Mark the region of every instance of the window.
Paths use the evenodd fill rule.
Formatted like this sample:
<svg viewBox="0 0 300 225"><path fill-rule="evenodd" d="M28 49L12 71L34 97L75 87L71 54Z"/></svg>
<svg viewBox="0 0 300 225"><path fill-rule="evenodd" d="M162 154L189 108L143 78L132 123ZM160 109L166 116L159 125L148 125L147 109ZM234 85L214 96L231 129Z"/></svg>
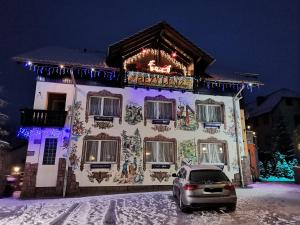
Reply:
<svg viewBox="0 0 300 225"><path fill-rule="evenodd" d="M45 141L44 153L43 158L43 165L54 165L55 163L56 154L57 144L57 139L55 138L46 138Z"/></svg>
<svg viewBox="0 0 300 225"><path fill-rule="evenodd" d="M224 147L225 147L224 143L200 143L198 147L199 147L199 161L200 163L204 163L221 164L221 163L226 164L225 157L225 151Z"/></svg>
<svg viewBox="0 0 300 225"><path fill-rule="evenodd" d="M191 171L190 176L190 181L193 182L201 184L213 183L220 182L229 181L229 180L225 174L221 171L209 170L194 170L196 171Z"/></svg>
<svg viewBox="0 0 300 225"><path fill-rule="evenodd" d="M48 93L48 105L47 109L53 111L65 111L66 98L66 94L62 93Z"/></svg>
<svg viewBox="0 0 300 225"><path fill-rule="evenodd" d="M147 109L147 119L165 119L172 120L173 116L173 112L172 108L173 106L172 102L167 102L151 101L147 101L146 105Z"/></svg>
<svg viewBox="0 0 300 225"><path fill-rule="evenodd" d="M121 110L120 109L120 99L116 98L104 97L95 96L91 96L90 98L89 107L89 115L106 116L110 116L119 117L120 115Z"/></svg>
<svg viewBox="0 0 300 225"><path fill-rule="evenodd" d="M222 112L221 105L213 105L203 104L199 104L197 105L197 109L198 117L200 122L219 122L219 123L223 122L222 119Z"/></svg>
<svg viewBox="0 0 300 225"><path fill-rule="evenodd" d="M146 144L146 160L147 162L162 163L169 163L174 162L175 158L174 143L172 142L167 142L151 141L147 141Z"/></svg>
<svg viewBox="0 0 300 225"><path fill-rule="evenodd" d="M85 154L85 162L89 163L98 162L116 162L117 158L117 148L118 146L117 141L111 140L87 140L89 141L85 141L85 149L86 147Z"/></svg>

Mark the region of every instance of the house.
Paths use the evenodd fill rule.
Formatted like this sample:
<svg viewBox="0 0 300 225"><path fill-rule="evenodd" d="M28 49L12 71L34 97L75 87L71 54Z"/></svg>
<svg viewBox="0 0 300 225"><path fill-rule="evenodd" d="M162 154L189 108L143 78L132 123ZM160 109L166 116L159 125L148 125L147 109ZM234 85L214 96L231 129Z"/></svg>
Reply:
<svg viewBox="0 0 300 225"><path fill-rule="evenodd" d="M172 175L183 164L211 164L220 166L230 179L238 184L246 184L248 167L246 151L244 151L239 100L242 90L250 90L262 84L257 80L247 77L236 76L228 78L217 75L209 75L206 71L207 67L213 63L214 59L179 33L166 22L162 22L109 46L106 56L98 52L83 51L51 47L40 49L14 57L14 60L22 64L37 75L37 79L33 109L22 109L20 135L28 138L29 143L28 147L22 196L26 197L41 196L91 194L112 192L145 191L169 189L172 184Z"/></svg>
<svg viewBox="0 0 300 225"><path fill-rule="evenodd" d="M299 133L300 117L300 93L287 89L280 89L265 96L261 96L257 97L256 101L247 106L248 116L248 122L252 129L256 133L259 156L261 160L269 159L268 158L275 148L288 156L288 160L292 159L297 153L300 158L299 134L297 138L294 134L298 131ZM279 143L279 149L274 146L275 141Z"/></svg>

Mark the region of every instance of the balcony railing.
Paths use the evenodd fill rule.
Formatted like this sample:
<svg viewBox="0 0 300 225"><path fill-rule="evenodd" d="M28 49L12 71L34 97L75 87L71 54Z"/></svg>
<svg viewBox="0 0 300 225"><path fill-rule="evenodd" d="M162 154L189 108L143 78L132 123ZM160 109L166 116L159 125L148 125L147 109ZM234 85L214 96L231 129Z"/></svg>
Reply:
<svg viewBox="0 0 300 225"><path fill-rule="evenodd" d="M30 126L45 127L64 127L67 114L67 111L56 111L44 110L26 109L22 109L21 112L21 126L26 127Z"/></svg>

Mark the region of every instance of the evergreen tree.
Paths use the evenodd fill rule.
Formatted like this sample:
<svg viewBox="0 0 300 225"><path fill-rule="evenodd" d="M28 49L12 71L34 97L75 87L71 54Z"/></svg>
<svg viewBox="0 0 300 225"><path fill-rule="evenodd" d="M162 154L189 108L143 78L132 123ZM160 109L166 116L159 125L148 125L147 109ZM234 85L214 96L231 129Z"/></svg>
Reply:
<svg viewBox="0 0 300 225"><path fill-rule="evenodd" d="M270 161L267 162L266 173L266 177L268 177L274 175L274 171L273 173L274 170L272 165Z"/></svg>
<svg viewBox="0 0 300 225"><path fill-rule="evenodd" d="M9 134L3 127L8 119L8 116L4 114L0 111L0 150L8 149L10 146L8 142L5 139ZM2 99L0 97L0 109L4 107L7 103ZM0 86L0 93L2 89Z"/></svg>
<svg viewBox="0 0 300 225"><path fill-rule="evenodd" d="M259 161L259 166L260 176L265 177L266 177L266 173L265 168L263 162Z"/></svg>
<svg viewBox="0 0 300 225"><path fill-rule="evenodd" d="M272 132L272 152L276 152L277 151L287 156L287 160L289 161L295 158L295 152L292 140L291 141L290 135L287 131L284 119L282 116L280 116L277 122L273 127Z"/></svg>

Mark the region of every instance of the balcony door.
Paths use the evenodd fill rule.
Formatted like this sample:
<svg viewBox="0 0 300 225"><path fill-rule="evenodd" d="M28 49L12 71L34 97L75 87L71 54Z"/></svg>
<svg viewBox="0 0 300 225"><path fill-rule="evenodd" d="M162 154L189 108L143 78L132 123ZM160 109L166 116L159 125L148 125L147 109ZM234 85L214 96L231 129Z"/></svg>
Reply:
<svg viewBox="0 0 300 225"><path fill-rule="evenodd" d="M54 111L65 111L66 101L66 94L64 93L48 93L48 103L47 110Z"/></svg>

